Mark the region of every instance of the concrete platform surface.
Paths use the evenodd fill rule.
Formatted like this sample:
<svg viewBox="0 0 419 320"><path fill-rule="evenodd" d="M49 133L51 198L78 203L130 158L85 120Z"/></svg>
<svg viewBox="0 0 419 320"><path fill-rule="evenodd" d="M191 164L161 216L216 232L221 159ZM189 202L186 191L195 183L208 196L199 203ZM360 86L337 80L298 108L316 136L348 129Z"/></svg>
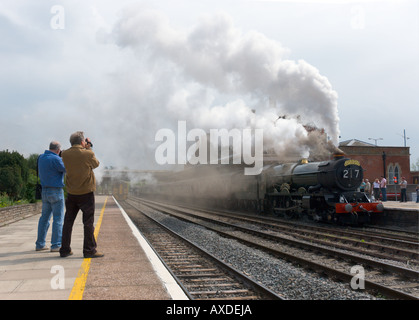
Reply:
<svg viewBox="0 0 419 320"><path fill-rule="evenodd" d="M112 196L96 196L96 204L95 217L98 251L105 254L104 258L85 259L82 252L83 242L83 235L82 212L80 211L76 219L73 230L71 247L74 254L62 259L57 252L43 251L35 251L39 214L0 228L0 300L28 300L129 299L145 300L152 299L187 299L170 274L165 269L123 210L118 205ZM47 246L50 247L51 225L47 235Z"/></svg>
<svg viewBox="0 0 419 320"><path fill-rule="evenodd" d="M406 202L394 201L385 201L387 202L383 202L384 207L388 209L398 209L411 211L411 210L415 211L415 210L419 212L419 203L414 202L410 201Z"/></svg>

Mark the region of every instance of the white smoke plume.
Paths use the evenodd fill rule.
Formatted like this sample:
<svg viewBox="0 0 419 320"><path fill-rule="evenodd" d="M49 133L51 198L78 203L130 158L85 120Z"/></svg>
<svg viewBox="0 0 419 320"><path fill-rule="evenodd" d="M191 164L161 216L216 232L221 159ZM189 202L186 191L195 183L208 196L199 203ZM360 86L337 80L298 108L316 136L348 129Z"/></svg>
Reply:
<svg viewBox="0 0 419 320"><path fill-rule="evenodd" d="M70 98L69 105L78 106L79 113L74 113L74 122L85 125L85 134L94 139L96 153L103 164L121 168L144 169L159 169L155 159L155 151L159 143L155 141L155 133L164 127L176 131L178 121L186 120L188 129L263 129L264 149L274 150L281 159L285 155L294 155L295 160L316 153L313 135L309 135L303 125L309 123L324 129L334 145L339 135L337 105L337 95L326 78L315 68L304 61L293 61L288 59L290 51L279 43L256 31L244 32L235 26L230 16L221 13L205 17L194 26L186 29L175 26L161 13L138 6L132 6L121 12L120 18L111 30L98 32L98 40L117 51L121 59L112 62L113 71L93 85L73 94ZM71 128L69 123L68 133L84 127ZM83 123L79 122L82 113Z"/></svg>
<svg viewBox="0 0 419 320"><path fill-rule="evenodd" d="M144 125L151 130L151 135L162 126L172 126L171 120L186 120L191 128L197 127L206 130L213 128L264 128L264 147L270 149L274 149L277 154L289 153L307 156L313 146L302 124L311 123L324 130L335 145L339 137L337 102L337 95L326 77L322 76L317 69L303 60L293 61L288 59L289 50L279 43L255 31L245 33L235 26L232 20L227 14L221 13L203 18L196 26L186 30L172 26L167 18L159 13L138 7L131 7L122 13L121 18L113 30L113 41L123 49L133 52L138 64L132 66L131 73L124 75L121 84L134 86L127 94L132 96L134 87L138 89L132 102L137 106L136 114L140 114L138 127ZM135 120L137 116L129 114L130 120ZM124 77L136 74L131 80ZM147 119L155 122L153 127Z"/></svg>

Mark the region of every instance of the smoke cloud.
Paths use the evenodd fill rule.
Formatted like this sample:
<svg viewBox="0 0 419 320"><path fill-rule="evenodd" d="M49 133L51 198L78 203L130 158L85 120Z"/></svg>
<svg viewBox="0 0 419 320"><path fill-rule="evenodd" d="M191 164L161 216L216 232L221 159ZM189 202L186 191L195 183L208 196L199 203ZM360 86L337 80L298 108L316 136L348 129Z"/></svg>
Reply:
<svg viewBox="0 0 419 320"><path fill-rule="evenodd" d="M280 159L295 159L322 154L328 144L324 136L320 137L307 131L304 125L308 123L326 132L332 144L336 144L339 136L337 104L337 95L326 77L322 76L317 69L306 62L289 60L290 50L279 43L256 31L244 32L238 28L227 14L221 13L204 17L193 27L185 29L171 25L167 17L156 11L145 9L140 6L131 6L122 11L120 18L109 33L101 30L98 38L101 42L118 50L121 59L115 62L115 69L92 88L86 88L73 95L71 103L78 106L87 119L95 119L94 123L86 120L89 131L85 130L87 136L100 136L101 140L95 146L99 153L98 158L115 166L144 169L159 169L153 155L159 143L154 141L156 132L164 127L176 131L178 121L185 120L189 130L195 128L206 130L220 128L229 129L262 128L265 149L274 151Z"/></svg>
<svg viewBox="0 0 419 320"><path fill-rule="evenodd" d="M172 26L166 17L155 11L135 9L131 7L123 12L112 33L112 40L121 48L132 52L136 61L142 67L137 70L135 64L126 76L138 75L130 79L123 79L122 83L135 86L125 94L136 97L133 107L136 115L142 114L138 119L138 126L146 125L152 135L159 126L173 126L172 120L186 120L188 125L206 130L213 128L264 128L264 148L274 150L278 154L293 154L306 157L311 151L316 153L313 135L309 138L309 134L303 125L309 123L319 128L323 128L333 144L337 143L339 137L337 102L337 95L326 77L322 76L317 69L303 60L295 61L287 59L291 50L260 33L253 31L245 33L235 26L231 18L223 13L205 17L195 26L187 30ZM137 117L130 114L130 123ZM151 123L158 127L150 127ZM145 100L150 100L149 106Z"/></svg>

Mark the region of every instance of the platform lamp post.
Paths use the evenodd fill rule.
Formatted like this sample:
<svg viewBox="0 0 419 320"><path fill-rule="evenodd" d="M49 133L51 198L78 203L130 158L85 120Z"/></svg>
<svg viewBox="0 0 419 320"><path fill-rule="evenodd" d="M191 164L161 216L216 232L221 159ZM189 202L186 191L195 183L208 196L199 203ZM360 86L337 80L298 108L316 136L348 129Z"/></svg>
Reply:
<svg viewBox="0 0 419 320"><path fill-rule="evenodd" d="M383 164L383 176L386 180L386 154L383 150L382 156ZM381 186L381 183L380 184Z"/></svg>
<svg viewBox="0 0 419 320"><path fill-rule="evenodd" d="M383 162L383 177L386 178L386 154L383 150L382 156Z"/></svg>
<svg viewBox="0 0 419 320"><path fill-rule="evenodd" d="M374 140L375 142L375 146L377 146L377 141L379 140L383 140L383 138L368 138L368 140Z"/></svg>

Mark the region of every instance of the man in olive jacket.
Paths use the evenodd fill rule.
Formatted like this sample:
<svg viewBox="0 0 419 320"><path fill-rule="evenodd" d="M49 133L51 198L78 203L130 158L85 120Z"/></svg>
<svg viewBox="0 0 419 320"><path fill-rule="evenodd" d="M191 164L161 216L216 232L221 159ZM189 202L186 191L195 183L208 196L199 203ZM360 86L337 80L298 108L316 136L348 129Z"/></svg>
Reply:
<svg viewBox="0 0 419 320"><path fill-rule="evenodd" d="M85 258L93 258L104 256L96 250L97 245L94 235L94 224L95 202L94 192L96 189L96 182L93 170L99 166L99 162L96 158L94 152L91 150L92 144L89 139L85 139L83 132L79 131L72 134L70 137L71 148L62 152L62 158L66 171L66 180L67 196L65 204L66 210L64 221L60 254L61 257L66 257L73 254L70 245L73 225L79 209L83 212L84 235L83 250L83 254Z"/></svg>

